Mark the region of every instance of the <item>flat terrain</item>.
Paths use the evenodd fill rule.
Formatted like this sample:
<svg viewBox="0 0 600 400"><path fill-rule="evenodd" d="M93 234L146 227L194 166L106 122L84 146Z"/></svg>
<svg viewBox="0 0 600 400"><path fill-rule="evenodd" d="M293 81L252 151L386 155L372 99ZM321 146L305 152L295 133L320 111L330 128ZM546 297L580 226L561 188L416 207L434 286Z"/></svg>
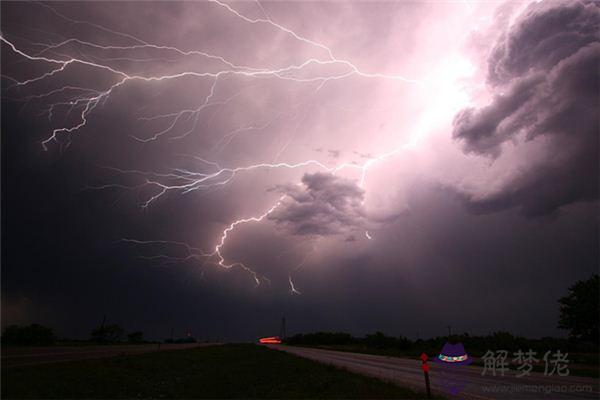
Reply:
<svg viewBox="0 0 600 400"><path fill-rule="evenodd" d="M209 344L188 343L190 344L151 344L125 345L108 345L64 346L30 347L3 347L1 356L2 368L7 368L40 364L98 358L111 357L119 355L125 355L140 354L159 351L187 349L200 346L213 345Z"/></svg>
<svg viewBox="0 0 600 400"><path fill-rule="evenodd" d="M2 368L2 398L219 398L424 398L417 393L377 379L356 374L289 354L255 345L244 344L214 346L174 351L164 351L133 355L7 368Z"/></svg>
<svg viewBox="0 0 600 400"><path fill-rule="evenodd" d="M468 384L458 397L472 399L599 399L599 392L600 380L595 378L548 376L532 372L530 376L518 378L511 372L507 372L506 376L492 376L488 373L482 377L482 368L472 366L449 372L444 371L434 363L430 363L430 380L434 392L443 394L444 380L464 380ZM420 360L319 349L280 345L269 345L273 348L328 364L346 368L350 371L391 381L403 386L421 390L424 386L424 379Z"/></svg>

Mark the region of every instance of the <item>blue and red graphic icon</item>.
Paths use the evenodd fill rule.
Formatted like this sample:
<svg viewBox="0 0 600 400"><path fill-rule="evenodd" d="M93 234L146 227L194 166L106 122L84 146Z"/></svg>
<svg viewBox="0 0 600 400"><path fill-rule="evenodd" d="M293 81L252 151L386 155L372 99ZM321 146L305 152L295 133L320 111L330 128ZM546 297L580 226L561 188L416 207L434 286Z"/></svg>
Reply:
<svg viewBox="0 0 600 400"><path fill-rule="evenodd" d="M439 355L435 358L434 362L442 367L440 370L440 375L442 388L450 394L455 395L464 390L467 384L466 374L457 374L461 369L466 369L468 365L472 363L472 359L466 352L462 343L452 344L447 342L443 347Z"/></svg>

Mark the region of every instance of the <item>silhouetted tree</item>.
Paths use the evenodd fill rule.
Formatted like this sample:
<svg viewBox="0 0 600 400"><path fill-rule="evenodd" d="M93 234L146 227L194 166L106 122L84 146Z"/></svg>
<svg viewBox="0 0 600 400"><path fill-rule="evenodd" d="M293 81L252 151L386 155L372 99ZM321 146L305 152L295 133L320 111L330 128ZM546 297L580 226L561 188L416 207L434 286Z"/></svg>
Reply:
<svg viewBox="0 0 600 400"><path fill-rule="evenodd" d="M356 349L358 351L373 349L379 351L384 350L388 352L399 351L417 357L423 352L432 355L438 354L448 340L448 336L440 336L427 339L419 339L414 342L405 337L390 337L380 332L366 335L364 338L354 337L347 333L339 332L315 332L317 333L296 334L286 339L286 344L304 346L347 346L348 350ZM551 349L559 349L566 352L581 353L598 352L598 343L592 343L584 341L575 341L564 338L557 338L545 337L538 339L531 339L520 336L516 336L508 332L499 331L483 336L475 336L464 333L452 335L455 342L463 343L469 354L481 356L488 350L501 350L516 351L520 349L533 349L539 353L543 353Z"/></svg>
<svg viewBox="0 0 600 400"><path fill-rule="evenodd" d="M355 342L357 340L347 333L337 332L315 332L317 333L297 334L290 337L286 338L286 343L296 345L341 345L350 344Z"/></svg>
<svg viewBox="0 0 600 400"><path fill-rule="evenodd" d="M139 331L134 331L136 332L129 333L127 336L129 342L135 343L139 343L143 342L143 332Z"/></svg>
<svg viewBox="0 0 600 400"><path fill-rule="evenodd" d="M576 339L598 343L600 336L600 329L599 325L600 319L600 276L596 274L589 279L584 281L579 281L569 288L569 294L559 300L560 306L560 315L558 327L569 331L571 337Z"/></svg>
<svg viewBox="0 0 600 400"><path fill-rule="evenodd" d="M91 333L92 340L93 340L99 343L112 342L116 342L121 340L124 331L119 325L115 324L110 324L112 325L101 326L93 330Z"/></svg>
<svg viewBox="0 0 600 400"><path fill-rule="evenodd" d="M378 331L373 334L367 334L365 337L364 342L368 347L372 347L380 349L397 349L402 350L407 349L413 344L410 340L402 336L398 337L394 337L386 336L383 332Z"/></svg>
<svg viewBox="0 0 600 400"><path fill-rule="evenodd" d="M2 334L2 338L1 339L3 344L22 345L50 345L54 343L56 339L56 337L52 329L38 324L32 324L28 326L23 326L13 325L6 327Z"/></svg>

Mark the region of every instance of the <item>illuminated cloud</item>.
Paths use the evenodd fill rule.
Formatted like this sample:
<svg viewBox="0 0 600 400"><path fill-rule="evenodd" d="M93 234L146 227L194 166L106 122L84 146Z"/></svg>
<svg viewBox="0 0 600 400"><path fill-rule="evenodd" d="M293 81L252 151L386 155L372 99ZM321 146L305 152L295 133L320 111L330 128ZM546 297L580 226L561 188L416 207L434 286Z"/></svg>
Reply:
<svg viewBox="0 0 600 400"><path fill-rule="evenodd" d="M283 226L294 235L318 235L325 236L343 233L360 228L364 223L365 217L362 205L364 191L353 181L327 173L315 173L302 176L302 186L295 185L281 186L277 190L287 195L280 205L268 218Z"/></svg>
<svg viewBox="0 0 600 400"><path fill-rule="evenodd" d="M462 143L466 152L497 158L504 152L516 152L515 148L528 146L526 152L519 153L519 157L530 161L504 183L503 188L484 198L470 200L470 207L480 212L497 210L517 206L526 214L535 215L549 213L564 205L583 200L598 199L598 180L590 179L589 172L597 169L598 155L598 101L600 45L596 35L600 27L600 7L594 2L545 2L530 5L512 26L500 36L488 59L488 78L494 94L490 104L481 108L470 107L459 112L454 119L453 137Z"/></svg>

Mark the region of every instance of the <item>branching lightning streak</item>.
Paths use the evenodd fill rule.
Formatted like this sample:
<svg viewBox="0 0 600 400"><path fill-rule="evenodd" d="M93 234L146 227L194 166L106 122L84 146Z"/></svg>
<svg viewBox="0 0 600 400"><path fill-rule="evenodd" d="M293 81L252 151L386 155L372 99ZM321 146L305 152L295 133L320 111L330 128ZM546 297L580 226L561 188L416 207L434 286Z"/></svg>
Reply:
<svg viewBox="0 0 600 400"><path fill-rule="evenodd" d="M319 90L328 82L354 76L370 79L385 79L420 85L421 82L397 75L364 72L350 61L336 58L331 48L321 43L311 40L272 20L257 1L265 18L249 18L220 0L208 0L213 4L225 10L234 17L249 24L265 24L299 41L322 51L328 56L324 59L309 58L300 63L272 69L236 64L220 56L197 50L183 50L176 47L149 43L132 35L112 30L100 25L67 17L48 5L42 5L64 20L74 24L83 24L134 42L132 45L103 45L70 37L58 43L34 43L39 49L34 53L29 53L19 47L2 33L0 42L28 61L51 64L49 71L37 76L22 80L2 76L13 83L5 88L4 92L34 84L67 72L70 66L79 65L106 72L114 76L114 82L102 90L75 86L66 86L43 93L22 97L23 101L47 98L68 92L72 93L66 101L58 101L50 104L46 111L49 119L53 119L55 107L63 106L79 110L79 122L56 128L41 143L45 151L53 141L62 146L59 136L66 134L68 147L71 135L88 125L88 117L97 107L107 101L115 90L132 81L151 83L190 77L211 80L210 90L198 107L168 113L139 118L146 121L169 120L168 126L145 137L131 135L132 139L142 143L156 142L166 135L171 135L170 139L179 139L193 133L201 112L211 106L228 104L237 94L223 100L214 99L218 82L227 75L249 78L270 78L307 84L316 83L315 91ZM342 163L330 166L314 159L293 163L287 162L263 163L227 168L220 167L218 163L194 157L217 170L208 173L177 169L167 173L109 168L123 175L142 177L140 185L131 186L115 183L92 187L96 189L116 188L129 190L145 186L154 187L158 190L141 204L146 208L167 193L175 191L185 194L198 190L227 185L240 173L260 169L294 169L312 166L333 174L346 168L357 169L360 174L359 184L363 188L368 169L375 164L397 154L407 147L408 143L375 157L369 158L361 164L353 163ZM126 72L111 65L110 61L122 59L140 61L132 57L102 58L97 56L93 62L79 50L80 56L59 55L56 51L71 45L98 51L126 51L147 50L166 51L182 57L198 56L218 63L222 66L214 71L184 71L163 75L140 75ZM207 253L186 243L167 241L142 241L134 239L122 239L127 243L138 245L173 245L186 249L185 257L163 255L147 257L151 259L162 259L173 262L201 259L227 269L238 267L250 273L257 285L261 282L257 273L241 262L227 262L221 252L229 236L239 225L261 222L277 209L285 199L283 195L261 215L238 219L225 228L213 252ZM303 77L294 74L312 65L325 66L343 66L347 70L333 74ZM250 129L262 129L273 122L269 121L259 126L253 124L240 127L223 136L216 146L227 143L239 132ZM182 133L175 134L178 123L194 118L192 127ZM289 282L292 294L301 294L294 286L290 271ZM311 251L292 272L301 267L307 261ZM372 239L367 231L367 238Z"/></svg>
<svg viewBox="0 0 600 400"><path fill-rule="evenodd" d="M387 79L400 80L409 83L417 84L421 82L413 80L400 75L393 75L374 73L366 73L362 71L351 62L347 60L339 59L334 56L332 51L329 47L325 45L306 38L287 28L275 22L269 18L252 19L245 16L240 13L227 4L224 3L219 0L208 0L211 2L225 8L239 18L249 23L254 24L261 23L270 25L283 32L291 36L297 40L324 50L327 54L330 62L346 65L350 68L351 74L355 74L367 78L383 78ZM338 79L346 76L345 74L336 78Z"/></svg>
<svg viewBox="0 0 600 400"><path fill-rule="evenodd" d="M225 244L228 234L235 229L237 225L253 222L260 222L270 214L278 207L285 196L281 196L277 203L276 203L265 212L259 216L241 219L236 220L232 223L223 231L220 242L216 245L214 253L212 253L218 257L218 265L224 268L229 269L235 266L238 266L250 273L253 277L257 285L261 284L256 273L251 269L242 263L238 262L227 264L221 253L221 249Z"/></svg>
<svg viewBox="0 0 600 400"><path fill-rule="evenodd" d="M315 251L315 247L313 246L311 250L305 254L301 262L288 273L288 280L290 287L290 291L292 295L300 295L301 293L297 288L294 283L292 276L292 274L302 268L310 257Z"/></svg>

